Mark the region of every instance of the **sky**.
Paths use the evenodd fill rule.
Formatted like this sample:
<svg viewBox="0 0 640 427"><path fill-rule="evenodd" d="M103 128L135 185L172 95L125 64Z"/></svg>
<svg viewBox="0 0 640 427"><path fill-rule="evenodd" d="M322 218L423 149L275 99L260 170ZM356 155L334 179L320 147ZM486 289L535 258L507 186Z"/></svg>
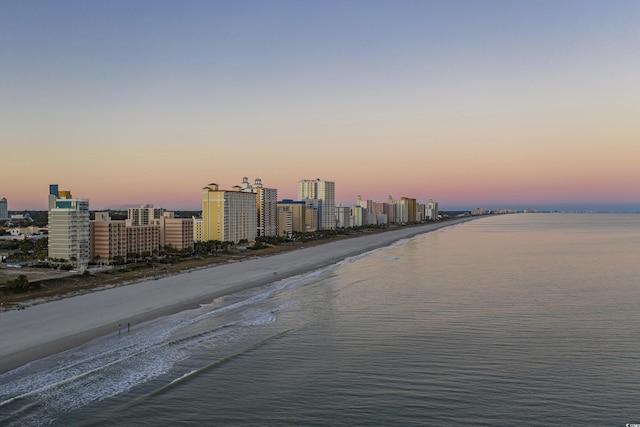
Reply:
<svg viewBox="0 0 640 427"><path fill-rule="evenodd" d="M46 209L49 184L55 183L79 198L88 198L92 210L149 204L168 209L201 209L201 188L212 182L227 190L243 180L261 178L264 186L278 189L279 198L297 198L297 181L318 178L335 182L337 204L352 205L358 196L384 202L389 196L438 201L441 209L597 206L604 209L640 211L640 0L484 0L196 1L65 1L0 0L0 197L7 197L10 210Z"/></svg>

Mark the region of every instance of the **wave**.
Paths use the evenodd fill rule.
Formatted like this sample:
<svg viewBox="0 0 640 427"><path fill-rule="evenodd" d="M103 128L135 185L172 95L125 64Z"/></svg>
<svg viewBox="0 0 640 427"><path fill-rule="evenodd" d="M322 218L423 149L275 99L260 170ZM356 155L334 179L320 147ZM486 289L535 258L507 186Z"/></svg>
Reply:
<svg viewBox="0 0 640 427"><path fill-rule="evenodd" d="M213 301L200 307L139 325L129 333L112 334L99 338L74 349L36 361L0 376L0 425L8 425L19 420L19 425L38 425L53 422L60 412L67 412L126 392L149 381L170 374L176 365L190 358L197 351L210 351L215 348L221 355L217 361L202 368L192 370L173 380L168 384L179 383L202 370L231 359L289 331L273 333L269 325L276 324L280 312L295 307L295 302L277 296L284 291L311 283L337 267L339 263L312 272L275 282L263 287L239 292ZM232 350L243 343L248 343L241 351ZM226 347L232 352L224 356Z"/></svg>

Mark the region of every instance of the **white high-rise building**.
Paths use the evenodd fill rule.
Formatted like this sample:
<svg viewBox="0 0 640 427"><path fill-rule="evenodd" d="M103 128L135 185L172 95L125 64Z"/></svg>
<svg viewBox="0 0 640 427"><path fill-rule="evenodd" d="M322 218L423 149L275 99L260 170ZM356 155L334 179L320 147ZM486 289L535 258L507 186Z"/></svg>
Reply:
<svg viewBox="0 0 640 427"><path fill-rule="evenodd" d="M278 236L277 189L265 188L259 178L255 179L254 184L250 185L247 177L243 177L243 181L241 185L233 188L243 192L251 192L256 194L257 222L257 236Z"/></svg>
<svg viewBox="0 0 640 427"><path fill-rule="evenodd" d="M49 231L48 254L50 259L63 260L73 265L82 272L87 268L90 257L90 229L89 200L72 198L71 193L67 191L58 192L57 185L50 187ZM56 195L52 193L55 189Z"/></svg>
<svg viewBox="0 0 640 427"><path fill-rule="evenodd" d="M426 216L429 220L433 221L437 221L439 213L438 212L438 202L436 202L431 199L427 202L426 207Z"/></svg>
<svg viewBox="0 0 640 427"><path fill-rule="evenodd" d="M321 200L319 216L319 229L336 229L335 202L335 183L331 181L323 181L317 179L315 180L301 180L298 184L298 199L302 201L309 199Z"/></svg>

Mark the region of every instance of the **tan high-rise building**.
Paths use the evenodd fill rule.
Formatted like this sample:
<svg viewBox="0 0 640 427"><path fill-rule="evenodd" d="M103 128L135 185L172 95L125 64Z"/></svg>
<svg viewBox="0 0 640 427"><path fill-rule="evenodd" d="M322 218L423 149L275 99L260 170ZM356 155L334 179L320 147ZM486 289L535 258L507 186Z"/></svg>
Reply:
<svg viewBox="0 0 640 427"><path fill-rule="evenodd" d="M220 190L217 184L212 183L203 188L203 242L211 240L237 242L242 240L255 241L257 225L257 211L255 194L249 192Z"/></svg>
<svg viewBox="0 0 640 427"><path fill-rule="evenodd" d="M127 256L127 240L126 225L124 220L112 220L107 212L95 212L95 220L90 222L91 257L91 261L95 263L100 263L111 264L121 256L124 262Z"/></svg>
<svg viewBox="0 0 640 427"><path fill-rule="evenodd" d="M125 221L126 227L127 241L127 257L132 256L136 256L140 257L147 256L153 256L158 254L160 249L160 225L133 225L129 219Z"/></svg>
<svg viewBox="0 0 640 427"><path fill-rule="evenodd" d="M192 218L175 218L175 214L172 212L164 212L160 218L151 220L151 225L158 225L160 228L160 247L170 246L178 250L193 248L194 242L193 238L194 234Z"/></svg>
<svg viewBox="0 0 640 427"><path fill-rule="evenodd" d="M194 242L202 242L203 240L203 219L194 217L192 218L193 222L193 238Z"/></svg>
<svg viewBox="0 0 640 427"><path fill-rule="evenodd" d="M288 238L292 237L293 233L293 212L285 208L278 207L278 236Z"/></svg>
<svg viewBox="0 0 640 427"><path fill-rule="evenodd" d="M296 201L289 199L281 200L277 205L279 212L291 212L292 232L306 232L306 215L307 209L306 202L302 201ZM283 235L282 234L279 230L279 235Z"/></svg>
<svg viewBox="0 0 640 427"><path fill-rule="evenodd" d="M156 219L161 218L164 211L164 209L160 208L155 208L150 204L146 204L138 208L128 208L128 218L130 221L131 225L148 225L152 223L152 220Z"/></svg>
<svg viewBox="0 0 640 427"><path fill-rule="evenodd" d="M407 222L412 223L417 221L417 200L414 198L402 197L401 200L402 204L406 203L406 214Z"/></svg>

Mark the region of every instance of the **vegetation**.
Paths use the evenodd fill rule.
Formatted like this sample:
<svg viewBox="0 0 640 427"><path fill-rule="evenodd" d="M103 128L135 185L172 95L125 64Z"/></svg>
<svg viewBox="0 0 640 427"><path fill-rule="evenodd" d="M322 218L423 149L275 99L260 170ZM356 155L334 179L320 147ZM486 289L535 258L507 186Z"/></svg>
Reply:
<svg viewBox="0 0 640 427"><path fill-rule="evenodd" d="M7 261L26 261L43 260L47 257L48 251L48 238L42 238L38 239L10 240L0 242L0 249L15 251L7 256Z"/></svg>
<svg viewBox="0 0 640 427"><path fill-rule="evenodd" d="M241 259L258 253L271 255L297 248L327 241L383 231L388 226L374 225L346 229L326 230L304 233L295 233L291 238L259 236L252 242L244 242L244 246L227 241L196 242L193 247L180 250L170 246L163 247L156 253L128 254L129 261L120 255L109 261L117 267L112 269L86 271L82 274L61 274L61 270L72 270L68 260L49 259L49 263L60 269L54 274L47 274L44 279L31 271L28 277L11 279L0 290L0 303L7 307L14 306L35 298L59 298L73 293L86 292L97 287L116 286L134 281L183 272L224 262ZM0 247L5 244L15 251L14 256L32 259L43 259L46 255L47 238L37 240L29 239L21 241L0 241ZM108 261L97 259L98 263Z"/></svg>
<svg viewBox="0 0 640 427"><path fill-rule="evenodd" d="M20 274L16 279L7 281L4 287L5 292L7 291L15 293L28 292L26 291L32 290L39 289L39 283L30 283L26 275Z"/></svg>

